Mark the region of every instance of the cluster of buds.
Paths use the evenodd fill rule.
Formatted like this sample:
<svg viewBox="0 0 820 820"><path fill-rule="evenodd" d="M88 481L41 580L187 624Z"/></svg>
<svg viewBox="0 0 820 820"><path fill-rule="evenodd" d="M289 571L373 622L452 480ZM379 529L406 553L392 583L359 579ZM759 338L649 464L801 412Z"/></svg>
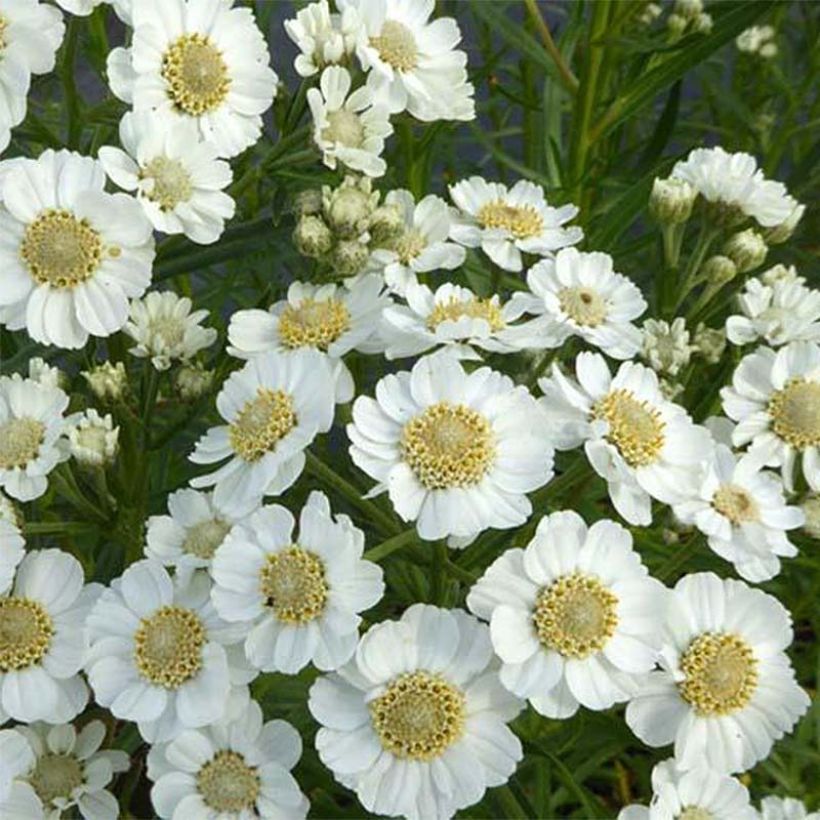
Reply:
<svg viewBox="0 0 820 820"><path fill-rule="evenodd" d="M401 212L397 206L380 202L380 193L373 190L371 179L347 176L338 187L324 186L322 190L307 190L298 196L295 205L298 218L293 237L300 254L317 260L324 269L332 272L335 277L353 277L365 271L372 249L383 246L402 232L404 226Z"/></svg>
<svg viewBox="0 0 820 820"><path fill-rule="evenodd" d="M691 32L702 34L708 34L713 26L712 16L703 10L703 0L676 0L673 10L666 22L670 40L674 42Z"/></svg>
<svg viewBox="0 0 820 820"><path fill-rule="evenodd" d="M764 59L770 59L776 56L778 52L778 47L774 41L775 30L770 24L761 26L753 26L743 31L736 39L736 45L739 51L746 54L756 55Z"/></svg>

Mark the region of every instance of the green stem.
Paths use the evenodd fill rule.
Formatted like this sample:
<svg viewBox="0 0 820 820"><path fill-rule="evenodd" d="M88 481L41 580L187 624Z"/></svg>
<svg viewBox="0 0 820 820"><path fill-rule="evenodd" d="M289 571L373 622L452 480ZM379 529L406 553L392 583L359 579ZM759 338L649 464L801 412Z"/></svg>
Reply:
<svg viewBox="0 0 820 820"><path fill-rule="evenodd" d="M73 149L79 148L79 140L82 129L79 100L76 83L75 62L80 28L78 19L72 15L68 22L64 50L59 73L62 84L68 118L66 146Z"/></svg>
<svg viewBox="0 0 820 820"><path fill-rule="evenodd" d="M410 528L382 542L364 553L363 558L374 562L378 562L394 552L417 541L418 537L415 528Z"/></svg>
<svg viewBox="0 0 820 820"><path fill-rule="evenodd" d="M680 545L676 552L659 568L655 575L659 580L664 581L668 579L694 555L698 550L700 545L697 532L691 535L687 541Z"/></svg>
<svg viewBox="0 0 820 820"><path fill-rule="evenodd" d="M543 42L545 49L555 64L563 85L570 94L574 94L578 92L579 82L565 61L554 41L548 26L541 13L535 0L524 0L527 10Z"/></svg>
<svg viewBox="0 0 820 820"><path fill-rule="evenodd" d="M58 522L27 522L23 527L23 532L26 536L35 535L77 535L89 532L94 529L94 525L86 522L60 521Z"/></svg>
<svg viewBox="0 0 820 820"><path fill-rule="evenodd" d="M700 232L696 243L680 281L680 286L674 302L673 313L677 312L697 282L696 277L714 240L718 236L719 230L704 220L701 224Z"/></svg>

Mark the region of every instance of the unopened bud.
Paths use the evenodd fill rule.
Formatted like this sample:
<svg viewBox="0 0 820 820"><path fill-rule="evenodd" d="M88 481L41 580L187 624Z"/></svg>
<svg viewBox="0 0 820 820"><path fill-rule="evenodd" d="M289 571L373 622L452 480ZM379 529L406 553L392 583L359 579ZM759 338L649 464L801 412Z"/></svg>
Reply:
<svg viewBox="0 0 820 820"><path fill-rule="evenodd" d="M650 197L649 206L652 216L661 224L678 224L688 221L698 192L687 181L673 177L666 179L655 179Z"/></svg>
<svg viewBox="0 0 820 820"><path fill-rule="evenodd" d="M727 344L727 339L725 329L715 329L707 327L704 323L700 323L697 328L694 335L694 346L697 352L710 364L714 364L718 362L722 356Z"/></svg>
<svg viewBox="0 0 820 820"><path fill-rule="evenodd" d="M760 266L766 259L768 248L761 234L751 228L736 233L728 239L723 248L723 253L730 258L735 264L739 273L746 273Z"/></svg>
<svg viewBox="0 0 820 820"><path fill-rule="evenodd" d="M329 226L337 235L348 238L358 235L367 230L369 220L376 206L378 199L378 192L373 192L370 180L358 180L349 176L339 187L333 190L325 188L323 192L323 212Z"/></svg>
<svg viewBox="0 0 820 820"><path fill-rule="evenodd" d="M710 33L713 27L713 18L709 13L703 12L695 18L693 26L695 32L702 34L706 34Z"/></svg>
<svg viewBox="0 0 820 820"><path fill-rule="evenodd" d="M105 362L87 371L83 371L82 374L88 384L91 391L99 400L115 401L121 399L127 387L127 375L123 362L115 363Z"/></svg>
<svg viewBox="0 0 820 820"><path fill-rule="evenodd" d="M118 438L119 428L114 428L111 415L100 416L94 408L87 410L80 420L69 430L68 435L70 452L77 462L85 466L101 467L114 462L118 449Z"/></svg>
<svg viewBox="0 0 820 820"><path fill-rule="evenodd" d="M318 189L308 189L297 194L294 200L293 209L296 214L302 216L319 213L322 208L322 192Z"/></svg>
<svg viewBox="0 0 820 820"><path fill-rule="evenodd" d="M175 377L175 383L179 396L185 401L191 401L200 397L209 391L213 383L214 375L213 371L207 370L199 363L182 365L178 370Z"/></svg>
<svg viewBox="0 0 820 820"><path fill-rule="evenodd" d="M674 14L678 15L685 19L694 19L703 13L703 5L702 0L676 0L674 7Z"/></svg>
<svg viewBox="0 0 820 820"><path fill-rule="evenodd" d="M293 241L300 254L312 258L318 258L329 252L333 244L333 237L332 233L321 217L317 215L304 215L298 221L293 233Z"/></svg>
<svg viewBox="0 0 820 820"><path fill-rule="evenodd" d="M731 258L720 255L715 255L706 260L700 272L700 277L710 285L721 287L733 279L738 273L737 267Z"/></svg>
<svg viewBox="0 0 820 820"><path fill-rule="evenodd" d="M349 277L354 276L362 272L369 258L369 251L368 246L354 239L352 240L343 240L337 243L331 255L330 261L334 271L340 277Z"/></svg>

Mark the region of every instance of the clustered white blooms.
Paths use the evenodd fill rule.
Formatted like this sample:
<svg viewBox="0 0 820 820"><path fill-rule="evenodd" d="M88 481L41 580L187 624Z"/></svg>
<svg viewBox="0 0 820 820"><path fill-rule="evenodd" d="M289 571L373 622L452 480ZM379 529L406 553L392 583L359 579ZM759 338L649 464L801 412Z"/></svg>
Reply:
<svg viewBox="0 0 820 820"><path fill-rule="evenodd" d="M526 178L509 186L477 175L449 185L449 200L415 190L377 188L393 117L406 115L420 122L475 119L474 91L454 18L434 16L434 0L325 0L304 5L283 27L297 48L312 141L332 183L294 195L294 245L314 268L271 304L268 293L232 312L218 363L201 361L217 329L203 325L210 314L173 290L153 290L156 232L216 244L235 213L232 160L260 138L279 83L251 9L232 0L56 0L68 13L86 15L107 1L129 29L106 61L110 90L130 108L118 123L119 146L103 145L94 159L66 149L0 161L0 326L64 351L86 349L81 380L59 358L29 358L27 375L0 376L0 818L56 818L77 810L86 820L116 820L121 808L110 789L131 764L128 754L109 747L118 720L133 723L146 746L152 810L168 820L303 819L311 806L293 774L304 740L286 720L264 720L279 675L310 683L306 709L319 727L314 748L337 781L370 813L445 820L508 781L525 755L511 723L524 707L536 720L625 705L625 724L649 748L673 746L652 771L650 805L626 805L619 820L742 820L817 817L795 799L764 797L758 813L740 776L791 730L810 705L786 653L794 636L791 616L775 597L749 585L770 580L797 554L796 533L820 537L820 292L782 264L746 280L722 331L665 310L641 322L648 306L640 287L603 250L576 248L585 235L569 202L551 205L546 190ZM678 254L686 222L697 216L723 243L694 275L706 294L761 266L772 246L787 241L805 212L784 185L766 178L751 155L704 147L676 164L670 178L654 182L649 210ZM0 152L24 117L31 75L50 72L65 31L60 12L38 0L0 0ZM39 500L57 492L97 520L97 503L122 505L129 548L124 556L105 556L115 578L106 587L86 581L79 558L28 537L54 531L55 520L38 521ZM213 402L222 422L208 428L186 453L209 471L190 477L190 487L120 475L138 424L149 451L169 442L150 427L156 401L183 400L189 442L207 425L194 428ZM388 593L398 580L377 563L390 551L411 545L430 567L432 591L448 568L464 583L463 607L416 603L398 610ZM687 542L704 544L745 580L684 573L671 588L649 573L653 521ZM685 406L687 374L699 361L728 366L720 395L724 417L698 420L717 408ZM672 39L712 27L700 0L677 0L666 22ZM555 512L550 492L579 470L607 489ZM316 457L320 435L361 471L355 485ZM770 33L744 32L737 48L771 57ZM369 550L350 507L389 538ZM300 483L306 469L339 499ZM112 499L106 474L136 496ZM481 569L458 562L477 541ZM107 354L85 344L119 333ZM130 504L149 503L153 512L129 521ZM555 453L583 448L569 469ZM726 343L757 346L724 358ZM100 407L78 406L84 388Z"/></svg>

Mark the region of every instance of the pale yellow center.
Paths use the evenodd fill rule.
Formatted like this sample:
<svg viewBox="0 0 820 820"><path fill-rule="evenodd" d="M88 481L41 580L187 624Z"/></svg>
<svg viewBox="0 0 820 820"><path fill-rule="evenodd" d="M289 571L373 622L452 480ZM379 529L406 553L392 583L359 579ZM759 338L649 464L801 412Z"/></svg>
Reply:
<svg viewBox="0 0 820 820"><path fill-rule="evenodd" d="M10 419L0 425L0 469L7 469L24 468L28 463L37 457L44 438L45 427L41 421L24 417Z"/></svg>
<svg viewBox="0 0 820 820"><path fill-rule="evenodd" d="M184 341L187 324L184 318L169 313L155 316L149 320L149 330L155 344L170 348L175 347Z"/></svg>
<svg viewBox="0 0 820 820"><path fill-rule="evenodd" d="M714 494L712 501L712 505L715 510L735 525L759 520L759 510L754 498L742 487L728 483L720 486Z"/></svg>
<svg viewBox="0 0 820 820"><path fill-rule="evenodd" d="M295 307L289 304L282 313L279 320L279 335L282 343L286 348L313 347L326 352L330 345L341 337L350 327L351 318L348 310L343 301L336 299L316 300L306 297Z"/></svg>
<svg viewBox="0 0 820 820"><path fill-rule="evenodd" d="M244 756L234 751L219 750L209 762L202 766L197 775L197 788L207 806L216 812L233 815L252 810L260 793L261 783L257 770L246 763Z"/></svg>
<svg viewBox="0 0 820 820"><path fill-rule="evenodd" d="M515 206L507 203L501 198L487 203L481 207L477 215L477 221L485 228L495 228L507 230L515 239L524 239L539 236L543 228L543 219L536 209L530 205Z"/></svg>
<svg viewBox="0 0 820 820"><path fill-rule="evenodd" d="M420 255L423 250L427 247L427 241L424 235L419 231L415 229L410 229L405 231L388 244L389 249L395 251L398 256L400 262L404 265L410 265L414 259Z"/></svg>
<svg viewBox="0 0 820 820"><path fill-rule="evenodd" d="M605 301L598 292L590 288L578 287L568 287L560 290L558 296L561 309L578 325L589 327L596 327L605 321L607 314L607 307Z"/></svg>
<svg viewBox="0 0 820 820"><path fill-rule="evenodd" d="M354 112L343 109L327 113L328 124L322 132L322 137L325 141L339 143L350 148L360 148L364 142L365 136L364 127L359 116Z"/></svg>
<svg viewBox="0 0 820 820"><path fill-rule="evenodd" d="M479 413L463 405L453 405L446 402L441 402L427 408L424 412L409 421L403 428L400 447L403 457L421 483L428 489L442 489L475 485L481 481L494 462L496 449L490 423Z"/></svg>
<svg viewBox="0 0 820 820"><path fill-rule="evenodd" d="M79 760L73 755L54 754L48 753L38 758L33 772L27 779L29 783L43 803L47 806L56 798L70 799L73 790L84 783L84 769Z"/></svg>
<svg viewBox="0 0 820 820"><path fill-rule="evenodd" d="M324 565L321 559L314 553L295 545L286 550L268 555L266 562L260 573L260 583L266 606L272 609L277 619L286 623L295 624L306 623L320 616L324 611L327 602L328 592Z"/></svg>
<svg viewBox="0 0 820 820"><path fill-rule="evenodd" d="M163 156L158 156L151 160L140 172L140 178L153 181L152 189L146 195L151 201L156 202L162 211L172 211L177 205L190 199L193 191L193 185L190 173L181 161Z"/></svg>
<svg viewBox="0 0 820 820"><path fill-rule="evenodd" d="M566 657L583 658L602 650L614 633L618 622L617 610L618 598L594 576L577 573L563 576L539 592L533 614L533 621L537 635L542 645L557 652Z"/></svg>
<svg viewBox="0 0 820 820"><path fill-rule="evenodd" d="M24 669L39 663L48 651L55 631L52 619L46 610L39 602L26 598L9 597L0 599L0 673Z"/></svg>
<svg viewBox="0 0 820 820"><path fill-rule="evenodd" d="M151 616L142 619L135 635L135 662L140 674L151 683L169 689L176 689L197 674L202 666L202 651L206 641L205 628L199 616L192 610L176 606L163 606Z"/></svg>
<svg viewBox="0 0 820 820"><path fill-rule="evenodd" d="M370 702L369 707L373 726L383 748L398 758L422 761L430 761L438 757L462 735L466 715L464 694L461 689L439 676L423 671L417 671L399 676L390 683L384 693Z"/></svg>
<svg viewBox="0 0 820 820"><path fill-rule="evenodd" d="M681 659L680 666L685 679L678 684L681 697L701 715L719 715L728 714L746 706L755 692L757 684L757 661L750 646L740 636L724 633L704 633L693 640Z"/></svg>
<svg viewBox="0 0 820 820"><path fill-rule="evenodd" d="M394 20L387 20L383 23L380 35L370 38L370 44L377 50L382 61L398 71L410 71L416 67L418 59L418 48L412 31L402 23Z"/></svg>
<svg viewBox="0 0 820 820"><path fill-rule="evenodd" d="M234 422L229 426L229 438L233 450L246 461L252 462L261 458L276 447L277 443L289 433L296 425L297 421L291 397L283 391L259 388L257 396L246 403Z"/></svg>
<svg viewBox="0 0 820 820"><path fill-rule="evenodd" d="M698 806L685 806L675 820L714 820L714 816L710 811Z"/></svg>
<svg viewBox="0 0 820 820"><path fill-rule="evenodd" d="M820 382L798 377L789 381L783 389L773 393L768 405L768 412L772 419L772 428L779 437L793 447L800 450L820 446Z"/></svg>
<svg viewBox="0 0 820 820"><path fill-rule="evenodd" d="M32 277L39 284L59 288L72 288L92 277L100 265L103 254L103 244L99 233L84 220L77 219L70 211L50 209L45 211L26 227L20 247L20 254Z"/></svg>
<svg viewBox="0 0 820 820"><path fill-rule="evenodd" d="M430 330L435 330L443 321L456 321L464 316L474 319L483 319L489 324L491 331L495 332L504 328L505 324L499 305L489 298L485 299L474 297L466 301L452 297L447 301L436 304L427 319L427 325Z"/></svg>
<svg viewBox="0 0 820 820"><path fill-rule="evenodd" d="M608 439L618 450L626 462L633 467L645 466L655 461L663 448L665 440L664 432L665 426L658 411L647 402L639 400L629 391L617 388L594 404L592 411L592 418L608 421L609 426Z"/></svg>
<svg viewBox="0 0 820 820"><path fill-rule="evenodd" d="M163 57L161 74L167 85L168 93L176 107L185 113L196 117L217 109L226 99L231 83L227 66L220 51L207 36L195 33L181 36L168 49Z"/></svg>
<svg viewBox="0 0 820 820"><path fill-rule="evenodd" d="M218 518L214 518L200 522L187 529L185 538L182 545L182 550L186 553L208 560L212 558L216 550L222 543L225 537L231 528L230 524Z"/></svg>

